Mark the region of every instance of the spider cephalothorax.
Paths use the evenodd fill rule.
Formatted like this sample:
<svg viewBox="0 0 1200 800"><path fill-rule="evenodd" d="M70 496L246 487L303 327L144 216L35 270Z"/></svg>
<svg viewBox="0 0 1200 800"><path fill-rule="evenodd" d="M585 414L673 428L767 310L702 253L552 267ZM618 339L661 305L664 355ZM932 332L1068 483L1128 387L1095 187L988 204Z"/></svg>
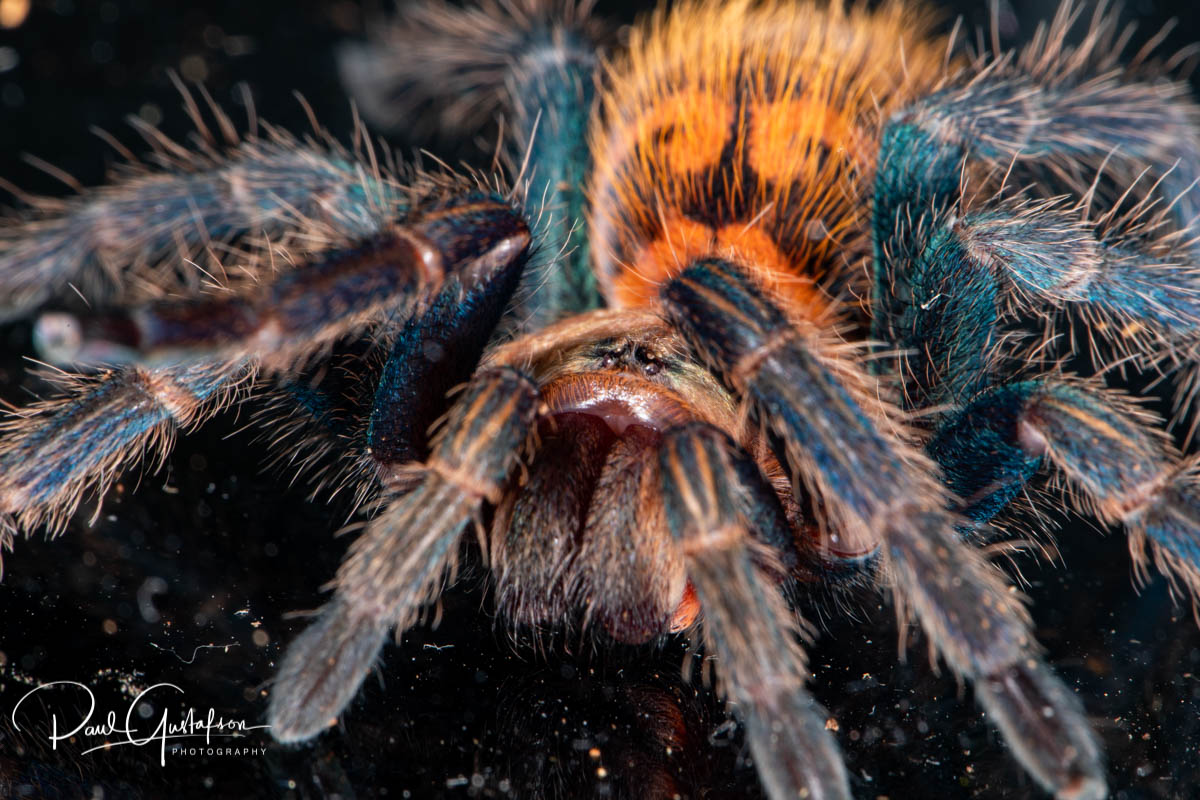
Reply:
<svg viewBox="0 0 1200 800"><path fill-rule="evenodd" d="M1093 355L1118 352L1131 367L1190 367L1200 312L1191 233L1200 163L1199 114L1178 82L1116 68L1113 24L1098 18L1078 49L1065 46L1069 7L1022 53L965 58L897 3L873 11L781 3L685 4L636 28L622 54L601 70L604 31L582 9L531 2L464 10L424 4L382 44L347 54L347 78L370 112L395 124L420 101L441 102L456 126L503 115L516 121L506 143L518 190L504 196L464 179L389 175L338 150L280 138L207 151L198 165L162 158L174 171L139 175L6 228L0 243L0 284L10 287L11 313L28 313L48 292L100 264L116 274L166 261L166 231L188 249L213 239L260 279L201 296L160 278L155 291L186 296L144 302L119 282L112 311L42 315L36 329L46 351L62 362L120 361L124 366L74 381L69 394L14 414L0 441L0 524L61 529L89 487L104 489L121 467L255 382L274 381L288 427L359 491L369 517L334 581L335 594L286 654L271 693L269 720L279 741L306 741L339 719L393 631L409 628L453 572L465 537L477 536L503 617L535 632L578 623L635 644L684 630L714 656L718 686L733 703L770 796L849 797L849 781L823 714L805 690L802 609L787 606L787 581L879 580L928 635L932 649L966 680L1023 765L1051 793L1080 800L1107 794L1101 754L1078 701L1041 660L1025 608L980 547L1047 466L1101 521L1124 524L1139 568L1149 557L1185 591L1200 591L1200 482L1153 420L1097 378L1066 377L1051 356L1053 340L1019 351L1021 325L1067 313L1092 321ZM319 367L333 357L360 360L373 379L371 397L339 401ZM161 199L143 236L117 237L103 225L150 190ZM1107 180L1129 180L1132 200L1112 200L1080 174L1103 169ZM295 265L277 276L254 271L280 251ZM1048 181L1014 193L1007 179L1028 174ZM1049 185L1087 196L1044 200ZM381 368L361 352L387 353Z"/></svg>

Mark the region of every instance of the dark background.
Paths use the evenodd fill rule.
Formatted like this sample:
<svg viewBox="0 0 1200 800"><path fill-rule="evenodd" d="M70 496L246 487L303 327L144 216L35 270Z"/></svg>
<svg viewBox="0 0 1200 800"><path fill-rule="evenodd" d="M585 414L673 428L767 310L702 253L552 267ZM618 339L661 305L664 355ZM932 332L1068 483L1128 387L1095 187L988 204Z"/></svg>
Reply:
<svg viewBox="0 0 1200 800"><path fill-rule="evenodd" d="M490 616L478 573L468 574L444 601L442 624L417 628L385 653L384 666L338 728L312 748L288 751L252 735L266 755L169 758L164 769L151 749L125 747L82 757L79 742L49 753L42 732L19 734L0 724L0 796L60 797L161 797L642 797L666 780L689 797L757 797L759 791L738 732L702 682L681 681L682 643L651 651L579 643L542 654L512 646ZM128 687L169 680L184 688L189 706L261 723L264 689L283 646L304 624L287 612L316 607L347 543L331 535L346 522L345 506L307 501L304 486L288 487L288 476L262 469L266 447L238 430L246 420L231 412L180 441L161 473L127 477L93 526L82 513L59 541L18 541L0 588L0 717L35 681L67 679L93 686L101 709L126 709ZM66 189L20 158L29 152L94 185L117 158L88 128L104 128L135 150L144 149L122 120L136 113L179 138L191 129L167 70L202 82L235 119L244 119L238 83L248 84L260 116L297 133L310 129L293 89L303 93L323 125L347 142L352 118L332 61L336 43L359 36L381 9L352 2L193 3L186 9L150 0L38 2L20 28L0 31L0 177L30 191L60 194ZM1111 787L1118 798L1197 797L1200 776L1200 633L1187 610L1172 605L1161 577L1135 590L1124 539L1075 520L1059 535L1062 565L1019 559L1047 659L1082 698L1111 760ZM930 667L919 639L899 665L893 610L867 595L854 615L821 612L823 634L811 651L814 693L832 714L858 797L1040 797L961 686ZM0 327L0 397L22 404L43 387L25 373L20 357L32 353L27 322ZM1138 44L1176 13L1184 17L1163 52L1200 40L1200 22L1184 3L1128 3L1123 15L1139 22ZM1013 44L1028 36L1047 9L1036 1L1002 5L1002 27ZM942 3L949 15L965 13L971 27L987 20L983 5ZM601 3L600 12L627 21L633 10ZM403 153L420 142L396 141Z"/></svg>

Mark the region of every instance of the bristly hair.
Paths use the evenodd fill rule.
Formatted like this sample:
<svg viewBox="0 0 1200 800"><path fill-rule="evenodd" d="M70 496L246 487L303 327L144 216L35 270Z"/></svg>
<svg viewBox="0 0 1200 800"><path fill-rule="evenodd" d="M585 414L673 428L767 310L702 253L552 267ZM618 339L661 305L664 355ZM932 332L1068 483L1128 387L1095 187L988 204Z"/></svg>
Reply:
<svg viewBox="0 0 1200 800"><path fill-rule="evenodd" d="M652 302L656 286L691 259L712 251L756 267L767 284L787 280L796 307L817 306L822 302L813 282L843 283L857 257L866 250L864 212L881 124L889 111L939 86L945 74L947 43L933 35L930 15L889 1L871 12L863 5L741 1L723 4L699 0L656 13L632 30L628 50L608 67L601 107L591 131L594 172L590 188L592 245L598 280L610 304L634 305ZM885 69L877 54L886 44L903 48L902 67Z"/></svg>
<svg viewBox="0 0 1200 800"><path fill-rule="evenodd" d="M1121 26L1118 11L1108 0L1100 0L1084 22L1084 3L1066 0L1048 23L1042 23L1020 51L1006 51L999 46L999 35L994 29L990 46L980 39L975 46L975 79L962 90L968 94L982 84L1011 83L1017 103L1012 104L1014 131L1043 112L1043 97L1057 97L1060 157L1034 158L1027 141L993 141L1006 168L1010 159L1021 162L1015 172L1049 185L1051 194L1064 191L1110 202L1125 196L1135 184L1134 197L1153 195L1161 206L1171 206L1178 227L1194 227L1200 214L1200 204L1190 184L1200 160L1200 121L1186 78L1197 60L1194 47L1159 59L1157 48L1171 28L1170 23L1130 55L1128 51L1135 25ZM1139 140L1115 150L1102 146L1091 131L1115 127L1137 127ZM1139 180L1148 165L1155 180ZM1105 180L1097 183L1096 172L1103 171ZM1006 113L997 103L995 116ZM1083 24L1082 38L1074 31Z"/></svg>
<svg viewBox="0 0 1200 800"><path fill-rule="evenodd" d="M144 302L183 292L219 292L244 290L309 254L374 236L407 207L411 176L394 164L388 151L378 156L364 131L358 129L355 149L346 149L315 124L313 134L298 138L251 117L249 128L243 135L205 92L207 115L215 120L215 135L190 90L181 83L177 86L196 131L181 143L135 117L129 121L151 150L139 158L106 134L101 134L122 156L107 185L79 190L77 197L36 197L9 186L24 207L20 215L0 220L0 320L19 317L71 287L89 304Z"/></svg>
<svg viewBox="0 0 1200 800"><path fill-rule="evenodd" d="M61 389L60 395L3 414L0 424L0 540L6 550L19 530L29 534L44 526L51 536L62 532L86 496L98 499L91 520L98 518L101 500L124 470L145 460L152 470L161 468L178 432L192 430L225 407L240 401L254 379L254 367L244 361L207 361L162 368L132 368L118 371L106 370L94 375L43 374ZM48 454L66 466L49 471L37 456Z"/></svg>
<svg viewBox="0 0 1200 800"><path fill-rule="evenodd" d="M413 4L368 43L343 46L338 58L341 76L365 116L375 125L392 130L428 131L430 118L446 129L475 131L493 121L504 106L515 107L508 95L516 77L560 66L564 60L597 59L593 47L610 39L609 28L590 14L594 0L569 0L561 4L547 0L487 0L477 7L459 8L444 2ZM434 114L414 113L428 106Z"/></svg>

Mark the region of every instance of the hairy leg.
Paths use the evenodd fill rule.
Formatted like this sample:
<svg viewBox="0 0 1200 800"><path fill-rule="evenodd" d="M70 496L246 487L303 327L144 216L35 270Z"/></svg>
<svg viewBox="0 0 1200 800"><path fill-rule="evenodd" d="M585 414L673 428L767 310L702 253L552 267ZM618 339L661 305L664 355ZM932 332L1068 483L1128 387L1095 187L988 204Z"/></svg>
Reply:
<svg viewBox="0 0 1200 800"><path fill-rule="evenodd" d="M357 344L350 353L337 354L332 364L323 363L311 373L281 376L267 406L255 414L272 436L273 463L286 470L292 482L306 472L315 481L314 493L350 490L357 506L376 493L380 485L395 491L410 477L404 468L411 462L425 460L429 454L429 432L448 407L447 394L470 379L487 344L491 341L527 264L518 258L481 280L466 285L456 276L449 277L438 293L405 320L386 325L383 341Z"/></svg>
<svg viewBox="0 0 1200 800"><path fill-rule="evenodd" d="M1062 308L1088 321L1087 332L1143 366L1174 357L1180 344L1193 344L1200 339L1200 273L1171 242L1168 233L1144 226L1133 236L1102 232L1084 217L1084 209L1051 202L1008 201L960 215L949 213L930 219L920 247L904 267L910 300L890 319L896 346L902 348L907 407L918 408L966 401L991 384L1003 366L996 358L1007 323L1022 316L1043 315Z"/></svg>
<svg viewBox="0 0 1200 800"><path fill-rule="evenodd" d="M1145 168L1162 179L1157 191L1170 204L1176 230L1187 230L1200 212L1200 189L1192 187L1200 176L1200 114L1185 83L1122 74L1116 62L1121 47L1114 47L1115 17L1097 19L1083 45L1067 48L1068 32L1076 17L1066 3L1052 26L1021 53L1001 56L977 71L964 85L940 91L893 115L885 127L875 180L872 221L875 255L874 305L876 338L901 343L905 333L896 324L908 308L921 303L913 297L913 264L946 214L959 201L964 162L986 162L1003 168L1014 162L1034 160L1051 165L1087 164L1097 170L1105 161L1126 166L1122 175L1134 179Z"/></svg>
<svg viewBox="0 0 1200 800"><path fill-rule="evenodd" d="M1200 597L1200 486L1195 459L1182 459L1160 428L1158 419L1117 393L1087 382L1038 379L993 387L942 423L928 449L942 465L951 487L966 499L968 515L984 520L1010 500L1045 460L1066 479L1070 495L1082 509L1109 524L1124 525L1136 568L1143 572L1149 560L1147 548L1161 571L1190 594L1194 605Z"/></svg>
<svg viewBox="0 0 1200 800"><path fill-rule="evenodd" d="M179 283L199 286L203 273L190 267L190 280L183 280L186 260L210 246L219 257L225 243L250 235L278 241L294 230L325 238L359 239L380 233L407 205L407 194L345 153L297 141L282 134L247 141L225 151L192 152L152 131L146 137L157 149L153 159L162 169L133 168L113 184L89 190L70 200L28 198L32 211L0 226L0 320L20 316L75 284L93 301L121 297L132 268L151 268L142 278L163 293Z"/></svg>
<svg viewBox="0 0 1200 800"><path fill-rule="evenodd" d="M397 421L423 408L426 426L434 421L433 405L444 400L448 377L466 378L522 272L529 234L520 216L501 201L460 196L430 211L408 226L397 226L388 247L377 246L332 256L312 268L289 273L252 300L220 299L139 309L126 315L88 320L93 330L122 335L121 349L161 356L158 365L139 365L66 380L67 394L13 413L0 430L0 530L7 545L18 527L28 531L48 522L54 532L62 529L89 489L104 491L113 479L148 450L165 453L177 428L194 426L234 397L232 392L260 366L284 368L370 313L396 307L418 286L445 286L429 312L409 325L408 350L416 339L427 344L467 344L478 349L461 371L444 370L431 380L419 359L396 365L381 385L366 445L381 444L374 472L390 486L408 455L425 447L425 429L397 431ZM119 345L101 336L76 339L85 352L113 352ZM401 344L399 359L413 355ZM397 438L405 434L416 438L405 444ZM309 391L307 399L320 403L320 396Z"/></svg>
<svg viewBox="0 0 1200 800"><path fill-rule="evenodd" d="M131 361L168 363L219 355L255 357L266 369L289 369L306 356L404 306L416 295L439 287L448 277L457 277L464 285L487 280L525 258L532 237L522 217L505 201L487 194L455 195L415 210L409 217L356 249L335 251L318 262L290 272L253 294L178 302L163 302L130 310L79 318L57 314L44 316L39 322L42 340L52 343L58 361Z"/></svg>
<svg viewBox="0 0 1200 800"><path fill-rule="evenodd" d="M591 163L587 131L595 98L596 72L601 61L597 51L607 36L603 26L590 16L591 2L548 3L537 0L518 0L465 9L440 1L411 6L372 44L344 48L339 59L344 80L369 117L382 125L409 128L416 107L427 101L440 110L442 127L456 131L478 127L500 117L508 121L501 152L529 206L541 209L533 227L546 251L558 256L547 270L529 273L518 295L525 330L537 330L568 315L604 305L590 265L590 252L582 223L586 209L585 187Z"/></svg>
<svg viewBox="0 0 1200 800"><path fill-rule="evenodd" d="M453 567L461 535L473 524L479 524L484 502L496 503L528 437L537 412L537 389L531 381L508 367L479 372L458 400L434 442L430 458L418 471L415 488L390 500L353 545L335 580L336 595L321 611L316 621L289 646L272 689L268 715L273 737L282 742L301 742L318 734L335 721L356 694L374 664L390 629L402 632L416 621L420 609L440 593L441 585Z"/></svg>
<svg viewBox="0 0 1200 800"><path fill-rule="evenodd" d="M1065 798L1097 798L1105 795L1101 756L1078 702L1039 659L1025 611L999 573L978 550L962 542L955 528L960 519L946 510L950 501L933 465L903 440L889 411L865 376L830 354L830 344L795 327L777 304L733 264L712 258L692 265L662 289L667 316L734 391L747 399L752 414L773 435L778 455L824 504L829 529L879 537L898 601L912 609L934 646L955 671L974 682L978 698L1025 767L1047 788Z"/></svg>
<svg viewBox="0 0 1200 800"><path fill-rule="evenodd" d="M205 362L160 369L129 368L90 376L68 376L60 380L68 393L16 411L0 423L0 544L8 548L17 529L29 532L45 524L53 534L61 531L89 490L102 497L116 476L148 454L158 462L167 454L176 430L194 428L233 399L236 389L250 381L254 371L250 363L242 360L230 362Z"/></svg>
<svg viewBox="0 0 1200 800"><path fill-rule="evenodd" d="M424 460L428 454L428 431L445 410L447 393L470 378L502 318L525 271L525 259L513 258L484 276L450 275L437 296L405 322L393 343L375 391L366 438L366 448L386 483L389 472L411 461Z"/></svg>

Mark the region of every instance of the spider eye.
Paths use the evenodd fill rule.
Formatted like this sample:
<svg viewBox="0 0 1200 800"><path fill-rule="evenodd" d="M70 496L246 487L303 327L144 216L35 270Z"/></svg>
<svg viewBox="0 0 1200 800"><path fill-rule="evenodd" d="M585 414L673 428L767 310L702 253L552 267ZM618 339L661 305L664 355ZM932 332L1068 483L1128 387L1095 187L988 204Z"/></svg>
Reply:
<svg viewBox="0 0 1200 800"><path fill-rule="evenodd" d="M644 347L638 347L635 351L634 356L637 362L641 363L644 375L651 376L659 374L662 370L663 366L661 362Z"/></svg>
<svg viewBox="0 0 1200 800"><path fill-rule="evenodd" d="M616 366L623 361L627 350L625 345L620 347L610 347L603 350L600 361L601 368L606 369L610 369Z"/></svg>

